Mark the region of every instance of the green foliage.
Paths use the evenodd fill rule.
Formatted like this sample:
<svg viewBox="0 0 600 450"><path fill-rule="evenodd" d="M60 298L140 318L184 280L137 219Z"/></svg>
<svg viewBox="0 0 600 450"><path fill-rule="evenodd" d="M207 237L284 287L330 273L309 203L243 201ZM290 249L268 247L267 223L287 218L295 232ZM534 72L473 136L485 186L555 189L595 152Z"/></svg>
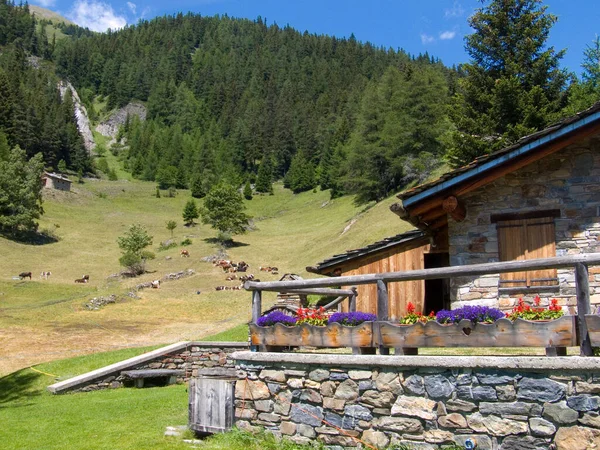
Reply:
<svg viewBox="0 0 600 450"><path fill-rule="evenodd" d="M255 186L256 192L263 193L273 193L273 189L272 185L273 177L271 159L267 157L264 157L259 167Z"/></svg>
<svg viewBox="0 0 600 450"><path fill-rule="evenodd" d="M183 215L183 219L186 226L194 225L194 220L200 216L196 203L193 199L189 199L184 208Z"/></svg>
<svg viewBox="0 0 600 450"><path fill-rule="evenodd" d="M284 179L284 186L292 190L292 192L297 193L312 190L316 185L315 169L311 162L307 160L303 153L299 152L292 160L289 171L287 173Z"/></svg>
<svg viewBox="0 0 600 450"><path fill-rule="evenodd" d="M118 179L117 173L116 172L114 168L110 168L112 169L109 169L108 176L109 181L117 181Z"/></svg>
<svg viewBox="0 0 600 450"><path fill-rule="evenodd" d="M220 184L213 187L208 193L204 200L204 204L200 211L203 223L211 225L212 228L222 233L227 233L233 235L245 233L250 218L245 213L245 206L241 196L234 187L226 184Z"/></svg>
<svg viewBox="0 0 600 450"><path fill-rule="evenodd" d="M158 186L157 185L156 190L155 197L157 198L161 198L160 190Z"/></svg>
<svg viewBox="0 0 600 450"><path fill-rule="evenodd" d="M59 172L63 174L67 172L67 167L65 161L62 159L61 159L58 164L57 168Z"/></svg>
<svg viewBox="0 0 600 450"><path fill-rule="evenodd" d="M28 159L24 150L18 146L7 152L8 145L4 135L0 130L0 230L4 230L14 235L22 231L36 231L38 226L36 221L43 214L42 201L42 186L40 181L43 173L43 163L41 154L37 154L33 158Z"/></svg>
<svg viewBox="0 0 600 450"><path fill-rule="evenodd" d="M404 72L396 68L389 68L380 81L369 84L363 95L356 128L345 147L346 158L338 151L337 155L331 155L330 168L323 167L326 180L321 184L336 189L336 181L332 180L331 164L343 164L343 172L336 175L342 179L345 190L357 194L357 202L379 201L398 190L409 182L425 180L438 163L442 154L444 138L450 125L447 113L448 91L446 82L440 72L432 67L426 65Z"/></svg>
<svg viewBox="0 0 600 450"><path fill-rule="evenodd" d="M170 220L166 222L166 227L171 233L171 237L173 237L173 232L174 230L177 226L177 222L173 220Z"/></svg>
<svg viewBox="0 0 600 450"><path fill-rule="evenodd" d="M192 241L188 238L184 239L180 244L182 246L188 246L192 245Z"/></svg>
<svg viewBox="0 0 600 450"><path fill-rule="evenodd" d="M252 189L249 181L247 181L244 187L243 193L244 197L246 200L250 200L253 198L252 195Z"/></svg>
<svg viewBox="0 0 600 450"><path fill-rule="evenodd" d="M567 79L567 73L558 67L564 51L555 52L553 47L546 48L546 42L551 28L557 20L556 16L547 13L540 0L491 0L468 19L475 32L466 38L466 48L471 58L470 63L461 66L466 76L459 80L458 91L452 110L457 129L452 138L452 145L446 156L453 166L459 166L470 162L476 157L510 145L522 136L543 128L565 104L564 89Z"/></svg>
<svg viewBox="0 0 600 450"><path fill-rule="evenodd" d="M117 241L122 252L122 256L119 260L121 265L127 267L133 275L138 275L145 272L145 264L148 259L153 259L154 255L150 252L144 250L152 244L152 236L149 235L145 227L139 224L132 224L129 228L125 235L118 238Z"/></svg>
<svg viewBox="0 0 600 450"><path fill-rule="evenodd" d="M172 242L166 243L161 242L159 245L158 250L160 252L164 251L177 247L177 243L176 242Z"/></svg>
<svg viewBox="0 0 600 450"><path fill-rule="evenodd" d="M159 182L164 190L167 186L190 187L193 198L203 198L212 186L224 182L237 186L256 175L255 192L272 194L272 183L286 176L285 183L295 192L311 190L320 185L322 189L330 189L333 198L356 185L338 181L344 175L348 181L355 178L346 158L351 135L358 131L361 102L369 79L377 85L391 67L401 73L405 81L394 98L380 95L391 115L386 130L380 130L389 159L408 150L414 159L424 151L439 158L436 146L440 131L450 128L438 110L446 108L447 86L457 75L427 54L412 57L401 51L378 48L349 39L303 34L288 27L268 26L263 22L191 14L179 17L160 17L116 32L61 42L55 52L57 71L81 90L110 98L112 107L135 99L147 102L148 118L143 123L133 116L121 133L129 148L121 153L135 178ZM359 178L377 177L377 170L358 174ZM401 176L392 179L393 189L404 182ZM412 113L400 114L404 107ZM393 149L400 142L405 148ZM354 144L352 150L361 151Z"/></svg>

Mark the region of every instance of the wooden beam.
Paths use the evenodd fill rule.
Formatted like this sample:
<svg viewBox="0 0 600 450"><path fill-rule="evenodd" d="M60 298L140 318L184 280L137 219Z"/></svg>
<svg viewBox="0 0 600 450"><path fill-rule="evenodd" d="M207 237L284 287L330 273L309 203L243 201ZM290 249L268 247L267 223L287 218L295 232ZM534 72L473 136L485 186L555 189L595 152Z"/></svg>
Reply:
<svg viewBox="0 0 600 450"><path fill-rule="evenodd" d="M332 295L348 297L354 294L352 290L321 288L305 288L307 289L300 288L292 289L283 289L278 292L285 294L310 294L319 295L334 296Z"/></svg>
<svg viewBox="0 0 600 450"><path fill-rule="evenodd" d="M462 202L455 196L449 196L442 201L442 207L443 211L450 215L454 220L458 222L462 222L466 217L466 208Z"/></svg>
<svg viewBox="0 0 600 450"><path fill-rule="evenodd" d="M388 290L387 283L382 280L377 280L377 321L388 321L389 311L388 312L389 303ZM379 353L382 355L389 355L389 349L381 345L379 347ZM377 333L380 331L377 329Z"/></svg>
<svg viewBox="0 0 600 450"><path fill-rule="evenodd" d="M432 209L441 207L444 198L451 194L457 197L462 196L507 174L539 160L595 133L600 132L600 124L596 124L591 126L581 128L572 135L557 139L549 144L544 148L523 157L510 161L503 165L485 172L482 176L450 188L450 193L446 192L430 198L418 204L412 208L402 208L412 217L418 216Z"/></svg>
<svg viewBox="0 0 600 450"><path fill-rule="evenodd" d="M254 291L258 290L279 292L283 289L326 287L344 285L344 286L373 284L380 280L386 282L396 282L418 280L439 279L490 274L560 268L573 267L578 263L589 265L600 265L600 253L588 253L584 254L526 260L488 263L414 270L410 271L378 273L364 275L344 276L332 278L323 278L308 280L260 282L247 281L244 285L245 289Z"/></svg>
<svg viewBox="0 0 600 450"><path fill-rule="evenodd" d="M577 263L575 266L575 275L577 302L577 318L579 334L580 348L580 356L593 356L593 351L585 319L585 314L590 314L591 307L590 303L589 284L589 277L588 266L583 263Z"/></svg>

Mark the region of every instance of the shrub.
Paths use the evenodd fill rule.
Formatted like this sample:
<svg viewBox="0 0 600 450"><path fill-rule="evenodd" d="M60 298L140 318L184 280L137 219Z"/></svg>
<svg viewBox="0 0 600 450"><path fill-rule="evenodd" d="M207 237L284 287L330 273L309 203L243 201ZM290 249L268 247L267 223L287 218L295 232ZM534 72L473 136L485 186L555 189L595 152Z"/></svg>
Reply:
<svg viewBox="0 0 600 450"><path fill-rule="evenodd" d="M186 238L186 239L182 241L180 245L183 246L188 246L192 245L192 241L188 238Z"/></svg>
<svg viewBox="0 0 600 450"><path fill-rule="evenodd" d="M479 322L482 323L492 323L497 320L505 317L505 314L497 308L492 308L485 306L466 306L453 310L441 310L437 313L436 318L437 322L442 324L449 323L457 323L464 319L469 320L475 323Z"/></svg>
<svg viewBox="0 0 600 450"><path fill-rule="evenodd" d="M177 243L176 242L168 241L166 242L162 242L159 244L158 251L164 251L173 248L177 247Z"/></svg>
<svg viewBox="0 0 600 450"><path fill-rule="evenodd" d="M350 326L355 326L368 321L375 321L377 318L375 314L368 313L357 311L353 312L339 312L332 314L329 318L328 323L339 323L343 325Z"/></svg>
<svg viewBox="0 0 600 450"><path fill-rule="evenodd" d="M257 320L257 326L270 326L279 323L291 326L295 325L297 321L296 318L289 316L284 313L280 311L273 311L265 316L261 317Z"/></svg>

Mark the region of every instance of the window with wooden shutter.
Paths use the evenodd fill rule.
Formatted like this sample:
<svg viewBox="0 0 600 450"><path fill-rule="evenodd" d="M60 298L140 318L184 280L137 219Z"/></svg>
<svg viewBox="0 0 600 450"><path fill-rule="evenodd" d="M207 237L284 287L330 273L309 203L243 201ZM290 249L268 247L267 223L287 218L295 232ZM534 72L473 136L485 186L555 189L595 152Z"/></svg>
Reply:
<svg viewBox="0 0 600 450"><path fill-rule="evenodd" d="M497 220L497 228L499 252L500 261L524 260L551 257L556 256L555 247L555 234L554 215L545 217L517 218L509 220ZM539 286L558 286L557 272L555 268L520 272L506 273L500 274L500 288L531 288Z"/></svg>

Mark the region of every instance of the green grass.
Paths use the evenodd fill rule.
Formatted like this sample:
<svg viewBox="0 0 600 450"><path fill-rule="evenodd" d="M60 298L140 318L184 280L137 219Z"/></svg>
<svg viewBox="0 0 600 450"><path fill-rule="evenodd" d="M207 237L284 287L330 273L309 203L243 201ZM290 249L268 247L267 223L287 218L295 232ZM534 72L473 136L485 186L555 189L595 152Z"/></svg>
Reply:
<svg viewBox="0 0 600 450"><path fill-rule="evenodd" d="M225 281L223 271L202 260L220 251L214 241L215 231L204 225L187 228L183 226L182 213L185 203L190 197L189 191L181 190L175 198L155 198L155 184L127 179L121 170L118 181L86 180L84 184L74 184L72 192L44 191L44 213L39 228L52 230L60 239L56 242L44 245L31 245L0 238L0 320L0 375L60 357L81 355L130 347L139 347L198 339L246 324L250 318L250 293L243 291L215 291L214 286L237 283ZM405 231L409 227L388 210L394 196L368 208L355 206L350 196L330 201L328 192L308 192L295 195L276 183L275 195L257 196L246 204L256 228L247 234L234 237L236 246L226 249L229 258L250 263L249 272L265 281L277 280L287 272L312 277L304 268L332 255ZM142 223L154 238L152 249L158 256L147 267L149 273L136 279L126 279L110 276L120 271L117 240L132 223ZM125 296L135 285L186 269L195 270L193 276L161 284L161 290L139 290L137 299ZM172 237L165 225L168 220L178 221L173 237L177 243L189 238L193 243L188 247L191 258L180 258L178 248L157 252L160 243ZM91 297L118 294L120 301L97 311L89 311L83 306ZM11 279L22 271L33 271L34 280L19 281ZM279 276L258 271L258 266L279 266ZM274 293L264 295L264 308L268 307L277 299ZM76 285L73 281L85 274L90 276L90 284ZM241 327L232 332L235 339L246 340ZM119 168L119 161L107 152L110 166ZM50 270L52 274L49 280L39 280L39 273Z"/></svg>

